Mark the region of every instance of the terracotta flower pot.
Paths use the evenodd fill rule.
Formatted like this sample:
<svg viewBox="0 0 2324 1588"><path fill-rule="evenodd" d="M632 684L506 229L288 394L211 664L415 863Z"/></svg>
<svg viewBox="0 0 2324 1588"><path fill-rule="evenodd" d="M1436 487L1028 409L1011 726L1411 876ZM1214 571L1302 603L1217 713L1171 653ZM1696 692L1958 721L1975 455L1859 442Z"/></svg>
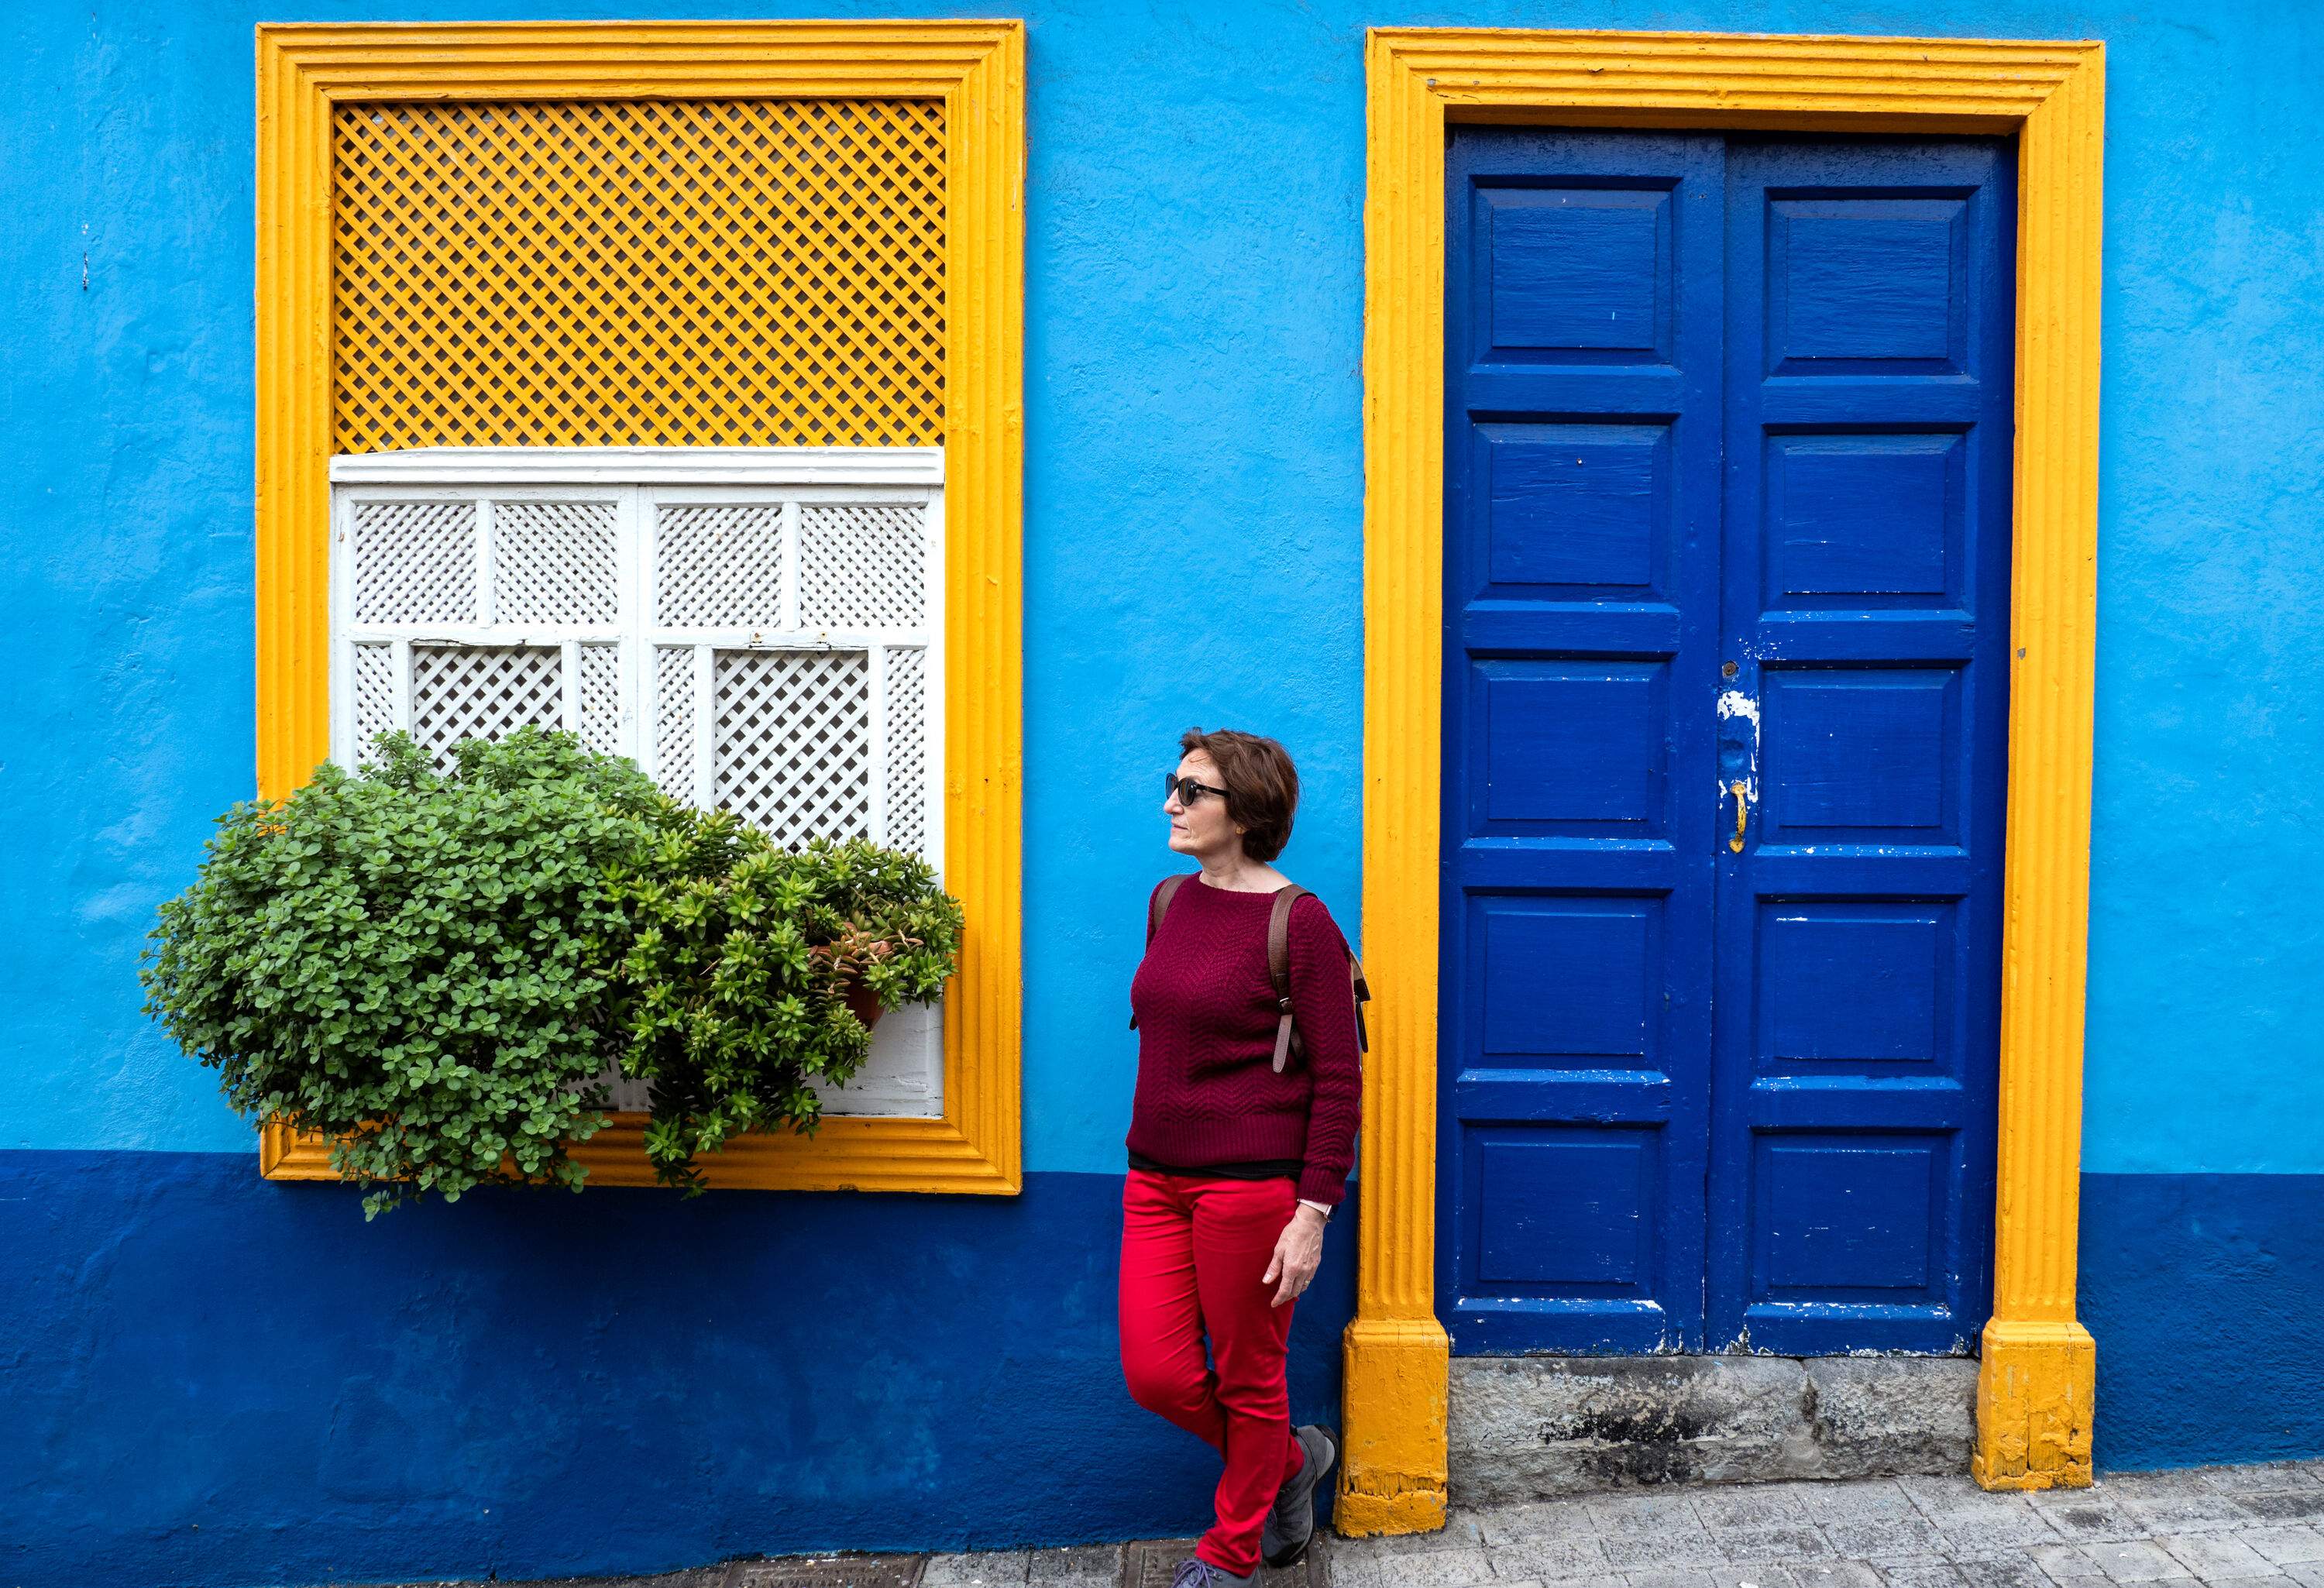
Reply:
<svg viewBox="0 0 2324 1588"><path fill-rule="evenodd" d="M885 1009L875 993L861 977L852 977L846 982L843 996L844 1002L867 1029L874 1028Z"/></svg>

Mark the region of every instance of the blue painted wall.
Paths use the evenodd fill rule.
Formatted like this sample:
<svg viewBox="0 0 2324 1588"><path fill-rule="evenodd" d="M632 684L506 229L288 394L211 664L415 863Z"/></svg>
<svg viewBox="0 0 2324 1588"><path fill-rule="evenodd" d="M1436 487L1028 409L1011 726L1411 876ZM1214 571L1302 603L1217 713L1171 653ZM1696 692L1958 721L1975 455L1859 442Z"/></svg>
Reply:
<svg viewBox="0 0 2324 1588"><path fill-rule="evenodd" d="M2324 1173L2324 933L2295 879L2324 874L2324 716L2312 706L2324 617L2324 167L2314 157L2324 12L2268 0L2110 4L1453 0L1402 11L1360 0L1045 3L1032 16L1028 231L1027 1199L1007 1207L721 1197L706 1215L608 1192L546 1213L471 1203L365 1225L334 1191L257 1185L247 1137L211 1085L139 1017L133 968L153 905L188 880L210 816L251 788L251 25L263 19L913 14L920 5L822 0L404 0L303 5L18 0L0 15L0 325L1 623L14 643L0 695L0 1142L19 1202L0 1203L42 1284L8 1297L0 1423L40 1422L44 1461L0 1484L10 1542L44 1552L8 1580L51 1580L79 1556L209 1583L346 1563L345 1575L645 1565L552 1548L637 1470L606 1459L589 1500L551 1496L504 1534L435 1528L457 1494L531 1494L541 1451L646 1426L531 1395L497 1400L524 1432L486 1436L457 1409L503 1377L540 1386L576 1364L610 1385L641 1359L665 1383L768 1334L834 1353L806 1400L735 1392L696 1432L751 1440L764 1473L674 1484L651 1535L673 1550L803 1547L916 1489L888 1440L837 1440L825 1407L882 1405L881 1429L950 1431L1026 1415L1009 1375L942 1377L943 1399L882 1400L904 1353L862 1360L828 1291L858 1305L899 1283L934 1334L1039 1342L1033 1319L1071 1318L1092 1387L1110 1324L1101 1293L1073 1294L1105 1258L1107 1191L1046 1187L1117 1173L1134 1052L1120 1016L1146 883L1167 864L1148 788L1179 728L1235 721L1278 733L1302 759L1309 801L1286 863L1353 923L1359 849L1362 26L1383 22L2098 37L2109 42L2100 624L2087 1103L2086 1310L2102 1343L2101 1461L2148 1463L2246 1454L2251 1433L2172 1355L2233 1294L2255 1351L2294 1349L2264 1317L2319 1309L2315 1264L2287 1247ZM568 1272L603 1251L687 1272L762 1245L795 1260L751 1267L716 1324L624 1290L599 1356L526 1335L534 1322L612 1316ZM1040 1482L1024 1524L1059 1537L1189 1521L1177 1489L1144 1491L1136 1517ZM958 1459L974 1442L945 1446L966 1518L915 1501L919 1537L853 1531L849 1542L942 1542L983 1512ZM1157 1449L1093 1391L1083 1453ZM335 1305L268 1301L263 1275L308 1268ZM425 1371L458 1390L412 1400L397 1373ZM814 1472L853 1498L817 1508L800 1487ZM2235 1279L2211 1296L2180 1279L2184 1263ZM194 1525L243 1542L190 1554ZM978 1332L997 1306L1032 1329ZM539 1289L479 1278L515 1265ZM2279 1447L2324 1450L2312 1425Z"/></svg>

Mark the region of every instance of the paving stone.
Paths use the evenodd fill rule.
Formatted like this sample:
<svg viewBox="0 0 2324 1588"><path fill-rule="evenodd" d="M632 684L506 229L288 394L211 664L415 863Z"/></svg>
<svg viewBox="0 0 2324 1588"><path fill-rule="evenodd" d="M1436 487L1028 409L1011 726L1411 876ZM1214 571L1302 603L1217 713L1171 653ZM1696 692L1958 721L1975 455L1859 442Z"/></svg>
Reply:
<svg viewBox="0 0 2324 1588"><path fill-rule="evenodd" d="M1623 1579L1627 1588L1718 1588L1708 1567L1643 1571L1626 1574Z"/></svg>
<svg viewBox="0 0 2324 1588"><path fill-rule="evenodd" d="M2204 1467L2190 1469L2215 1485L2232 1491L2267 1491L2324 1484L2324 1461L2310 1460Z"/></svg>
<svg viewBox="0 0 2324 1588"><path fill-rule="evenodd" d="M637 1577L545 1580L539 1588L558 1588L566 1583L574 1588L720 1588L733 1568L730 1564ZM446 1588L441 1584L412 1585L409 1588Z"/></svg>
<svg viewBox="0 0 2324 1588"><path fill-rule="evenodd" d="M1983 1491L1968 1481L1908 1477L1897 1479L1895 1484L1946 1537L1949 1555L1980 1554L2056 1542L2059 1536L2023 1493Z"/></svg>
<svg viewBox="0 0 2324 1588"><path fill-rule="evenodd" d="M1527 1539L1595 1533L1595 1527L1583 1499L1574 1498L1492 1508L1477 1513L1476 1519L1484 1542L1490 1547Z"/></svg>
<svg viewBox="0 0 2324 1588"><path fill-rule="evenodd" d="M1552 1581L1611 1574L1613 1570L1603 1546L1584 1520L1572 1531L1554 1536L1524 1537L1489 1546L1487 1552L1498 1576L1506 1579L1533 1578Z"/></svg>
<svg viewBox="0 0 2324 1588"><path fill-rule="evenodd" d="M2236 1536L2270 1562L2282 1565L2324 1562L2324 1529L2312 1527L2264 1527L2245 1528Z"/></svg>
<svg viewBox="0 0 2324 1588"><path fill-rule="evenodd" d="M2098 1565L2108 1579L2117 1583L2141 1583L2189 1574L2183 1566L2152 1541L2144 1540L2115 1540L2083 1544L2083 1553Z"/></svg>
<svg viewBox="0 0 2324 1588"><path fill-rule="evenodd" d="M1729 1528L1758 1528L1783 1525L1808 1525L1813 1521L1805 1491L1831 1485L1792 1482L1705 1486L1692 1494L1694 1511L1705 1525L1715 1529Z"/></svg>
<svg viewBox="0 0 2324 1588"><path fill-rule="evenodd" d="M2049 1588L2052 1580L2027 1555L2015 1553L1959 1560L1953 1563L1970 1588Z"/></svg>
<svg viewBox="0 0 2324 1588"><path fill-rule="evenodd" d="M1797 1492L1800 1509L1810 1522L1824 1525L1858 1525L1905 1519L1923 1519L1923 1513L1900 1482L1894 1480L1868 1480L1854 1482L1783 1486ZM1877 1550L1867 1553L1889 1553Z"/></svg>
<svg viewBox="0 0 2324 1588"><path fill-rule="evenodd" d="M2280 1568L2249 1545L2228 1534L2198 1534L2160 1537L2153 1541L2184 1565L2189 1572L2206 1580L2235 1576L2263 1576L2277 1574Z"/></svg>
<svg viewBox="0 0 2324 1588"><path fill-rule="evenodd" d="M2052 1491L2027 1496L2034 1509L2061 1538L2079 1543L2098 1543L2135 1539L2145 1535L2144 1524L2110 1502L2089 1497L2082 1491Z"/></svg>
<svg viewBox="0 0 2324 1588"><path fill-rule="evenodd" d="M1880 1567L1881 1573L1890 1588L1965 1588L1964 1582L1956 1568L1949 1563L1938 1562Z"/></svg>
<svg viewBox="0 0 2324 1588"><path fill-rule="evenodd" d="M2098 1476L2091 1491L2114 1499L2158 1499L2217 1491L2205 1468L2181 1468L2149 1472L2109 1473Z"/></svg>
<svg viewBox="0 0 2324 1588"><path fill-rule="evenodd" d="M1489 1559L1481 1546L1398 1554L1369 1551L1361 1556L1335 1552L1328 1564L1328 1576L1336 1588L1462 1588L1492 1580L1495 1574Z"/></svg>
<svg viewBox="0 0 2324 1588"><path fill-rule="evenodd" d="M734 1563L728 1567L721 1588L918 1588L926 1558L916 1555L842 1555L827 1556L801 1556Z"/></svg>
<svg viewBox="0 0 2324 1588"><path fill-rule="evenodd" d="M1979 1556L1972 1560L1953 1560L1971 1588L2050 1588L2050 1583L2082 1583L2086 1576L2052 1577L2030 1551L2014 1551L2006 1556ZM2087 1567L2097 1570L2097 1563L2075 1550L2075 1557Z"/></svg>
<svg viewBox="0 0 2324 1588"><path fill-rule="evenodd" d="M2034 1546L2026 1552L2028 1557L2053 1582L2066 1583L2084 1579L2105 1577L2104 1568L2079 1546L2061 1543Z"/></svg>
<svg viewBox="0 0 2324 1588"><path fill-rule="evenodd" d="M1811 1526L1734 1530L1720 1533L1714 1540L1724 1549L1727 1560L1737 1565L1761 1562L1788 1563L1831 1556L1834 1550L1820 1531Z"/></svg>
<svg viewBox="0 0 2324 1588"><path fill-rule="evenodd" d="M1729 1556L1708 1531L1696 1525L1683 1527L1674 1524L1660 1529L1638 1533L1609 1533L1600 1540L1611 1567L1626 1573L1683 1567L1704 1567L1727 1564Z"/></svg>
<svg viewBox="0 0 2324 1588"><path fill-rule="evenodd" d="M2303 1489L2240 1493L2236 1496L2239 1504L2254 1516L2271 1520L2288 1521L2324 1516L2324 1487L2310 1486Z"/></svg>
<svg viewBox="0 0 2324 1588"><path fill-rule="evenodd" d="M1940 1525L1943 1553L1950 1559L1960 1560L2021 1552L2057 1543L2060 1536L2030 1505L2015 1508L1996 1508L1981 1517L1962 1516L1951 1522Z"/></svg>
<svg viewBox="0 0 2324 1588"><path fill-rule="evenodd" d="M1031 1554L1028 1581L1035 1588L1113 1588L1122 1571L1123 1546L1110 1545L1037 1551Z"/></svg>
<svg viewBox="0 0 2324 1588"><path fill-rule="evenodd" d="M1797 1566L1787 1567L1763 1562L1748 1565L1711 1568L1707 1574L1712 1588L1801 1588Z"/></svg>
<svg viewBox="0 0 2324 1588"><path fill-rule="evenodd" d="M1025 1551L934 1555L926 1561L920 1588L1012 1588L1028 1581L1030 1554Z"/></svg>
<svg viewBox="0 0 2324 1588"><path fill-rule="evenodd" d="M1449 1517L1445 1528L1428 1532L1387 1535L1342 1542L1349 1547L1383 1555L1402 1555L1432 1553L1439 1550L1483 1547L1486 1539L1479 1519L1489 1512L1455 1513Z"/></svg>
<svg viewBox="0 0 2324 1588"><path fill-rule="evenodd" d="M1924 1509L1942 1510L1998 1499L2024 1498L2013 1492L1993 1493L1980 1489L1964 1472L1941 1474L1900 1474L1892 1482Z"/></svg>
<svg viewBox="0 0 2324 1588"><path fill-rule="evenodd" d="M2301 1588L2324 1588L2324 1562L2288 1563L2284 1568L2285 1579L2288 1583L2296 1583Z"/></svg>
<svg viewBox="0 0 2324 1588"><path fill-rule="evenodd" d="M1608 1535L1632 1537L1652 1535L1674 1528L1700 1528L1703 1524L1689 1493L1653 1492L1592 1496L1583 1502L1593 1524Z"/></svg>
<svg viewBox="0 0 2324 1588"><path fill-rule="evenodd" d="M1826 1521L1821 1530L1836 1554L1848 1558L1868 1558L1877 1555L1924 1551L1933 1556L1942 1556L1944 1537L1935 1527L1915 1513L1897 1517L1844 1522Z"/></svg>
<svg viewBox="0 0 2324 1588"><path fill-rule="evenodd" d="M1794 1563L1788 1568L1799 1588L1881 1588L1885 1579L1874 1566L1865 1562L1830 1560Z"/></svg>
<svg viewBox="0 0 2324 1588"><path fill-rule="evenodd" d="M2214 1530L2251 1525L2251 1515L2230 1494L2197 1484L2182 1493L2144 1498L2135 1496L2114 1501L2126 1514L2140 1521L2153 1534L2169 1534Z"/></svg>

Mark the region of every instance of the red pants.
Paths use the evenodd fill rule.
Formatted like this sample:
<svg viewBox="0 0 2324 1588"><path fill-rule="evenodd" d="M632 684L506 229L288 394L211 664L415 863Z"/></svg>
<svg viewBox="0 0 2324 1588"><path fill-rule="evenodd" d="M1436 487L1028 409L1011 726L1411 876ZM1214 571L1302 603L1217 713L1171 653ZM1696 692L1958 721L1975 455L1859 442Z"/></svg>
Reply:
<svg viewBox="0 0 2324 1588"><path fill-rule="evenodd" d="M1297 1208L1292 1180L1197 1179L1131 1169L1125 1188L1119 1309L1121 1361L1134 1400L1212 1444L1225 1460L1215 1498L1216 1524L1198 1541L1197 1554L1213 1566L1240 1576L1258 1569L1262 1525L1280 1487L1305 1458L1289 1426L1285 1354L1294 1302L1270 1306L1276 1286L1261 1282L1279 1237ZM1205 1364L1205 1331L1216 1371Z"/></svg>

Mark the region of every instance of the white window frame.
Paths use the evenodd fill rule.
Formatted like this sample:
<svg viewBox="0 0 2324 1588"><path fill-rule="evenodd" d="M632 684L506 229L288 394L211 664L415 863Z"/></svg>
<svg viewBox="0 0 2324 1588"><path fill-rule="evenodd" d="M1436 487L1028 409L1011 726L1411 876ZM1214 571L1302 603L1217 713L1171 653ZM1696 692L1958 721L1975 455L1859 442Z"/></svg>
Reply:
<svg viewBox="0 0 2324 1588"><path fill-rule="evenodd" d="M920 842L910 845L942 873L945 705L944 449L940 448L443 448L339 456L331 460L330 645L331 754L351 769L360 757L355 669L358 645L392 643L398 692L395 721L410 724L411 647L430 644L562 647L563 727L581 730L580 646L618 644L621 720L613 752L629 756L659 782L657 658L661 648L693 646L695 730L690 786L669 791L706 809L715 802L711 675L717 651L865 652L871 673L870 836L883 842L890 831L885 661L894 649L918 648L923 675ZM475 501L479 615L490 618L493 502L600 500L614 506L619 615L613 623L356 623L353 552L355 506L368 501ZM657 508L662 504L781 504L782 621L760 628L663 625L656 621L653 546ZM920 504L925 526L923 622L913 626L810 629L800 623L801 508L825 503ZM913 1007L890 1012L876 1029L872 1056L853 1081L825 1094L826 1113L940 1116L943 1067L941 1007ZM616 1107L643 1104L617 1092Z"/></svg>

